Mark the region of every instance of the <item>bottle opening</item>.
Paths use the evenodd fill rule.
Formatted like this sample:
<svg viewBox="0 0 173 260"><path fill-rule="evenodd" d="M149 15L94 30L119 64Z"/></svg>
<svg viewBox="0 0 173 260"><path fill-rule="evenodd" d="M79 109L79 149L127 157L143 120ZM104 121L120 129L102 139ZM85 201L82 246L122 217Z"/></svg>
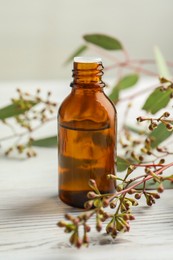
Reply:
<svg viewBox="0 0 173 260"><path fill-rule="evenodd" d="M81 63L101 63L102 61L103 60L99 57L74 57L74 62Z"/></svg>

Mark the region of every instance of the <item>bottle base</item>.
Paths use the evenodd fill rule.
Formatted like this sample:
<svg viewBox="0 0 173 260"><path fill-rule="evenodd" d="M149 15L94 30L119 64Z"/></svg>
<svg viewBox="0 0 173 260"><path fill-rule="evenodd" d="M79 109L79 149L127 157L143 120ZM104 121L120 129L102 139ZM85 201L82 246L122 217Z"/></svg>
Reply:
<svg viewBox="0 0 173 260"><path fill-rule="evenodd" d="M59 193L59 198L66 204L73 207L80 208L84 209L84 203L89 200L87 197L88 192L92 190L82 191L72 191L60 190ZM101 194L113 193L116 190L111 190L113 191L103 191L105 192L100 191Z"/></svg>

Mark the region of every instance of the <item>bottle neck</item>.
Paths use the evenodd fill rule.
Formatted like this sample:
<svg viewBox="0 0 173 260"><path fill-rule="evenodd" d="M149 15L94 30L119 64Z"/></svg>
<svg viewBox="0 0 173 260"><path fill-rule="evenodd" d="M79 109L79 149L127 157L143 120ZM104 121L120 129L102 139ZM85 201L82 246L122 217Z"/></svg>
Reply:
<svg viewBox="0 0 173 260"><path fill-rule="evenodd" d="M74 79L71 85L72 87L79 88L97 88L95 87L103 88L105 85L102 80L103 70L104 67L103 66L101 62L78 62L74 62L74 66L72 71L72 75Z"/></svg>

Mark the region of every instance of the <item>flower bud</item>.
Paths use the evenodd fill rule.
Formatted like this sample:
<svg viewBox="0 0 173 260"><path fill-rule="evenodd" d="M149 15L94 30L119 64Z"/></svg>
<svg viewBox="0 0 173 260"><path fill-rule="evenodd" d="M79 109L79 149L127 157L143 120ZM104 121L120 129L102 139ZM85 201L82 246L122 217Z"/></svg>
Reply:
<svg viewBox="0 0 173 260"><path fill-rule="evenodd" d="M141 122L145 120L144 118L140 116L141 117L138 117L136 118L137 122Z"/></svg>
<svg viewBox="0 0 173 260"><path fill-rule="evenodd" d="M85 230L86 232L90 232L91 229L89 225L85 224Z"/></svg>
<svg viewBox="0 0 173 260"><path fill-rule="evenodd" d="M170 115L170 113L168 112L164 112L163 116L165 117L169 117Z"/></svg>
<svg viewBox="0 0 173 260"><path fill-rule="evenodd" d="M160 197L161 196L157 193L153 193L152 195L155 199L159 199Z"/></svg>
<svg viewBox="0 0 173 260"><path fill-rule="evenodd" d="M138 201L141 197L142 193L136 193L135 196L135 197Z"/></svg>
<svg viewBox="0 0 173 260"><path fill-rule="evenodd" d="M91 186L96 186L96 183L94 179L90 179L88 183L90 187Z"/></svg>
<svg viewBox="0 0 173 260"><path fill-rule="evenodd" d="M141 152L147 154L147 149L145 148L141 148Z"/></svg>
<svg viewBox="0 0 173 260"><path fill-rule="evenodd" d="M90 191L90 193L89 191L87 195L88 199L93 199L98 195L94 192Z"/></svg>
<svg viewBox="0 0 173 260"><path fill-rule="evenodd" d="M139 158L140 161L143 161L144 159L144 157L140 155Z"/></svg>
<svg viewBox="0 0 173 260"><path fill-rule="evenodd" d="M148 206L152 206L152 202L151 199L148 198L146 202Z"/></svg>
<svg viewBox="0 0 173 260"><path fill-rule="evenodd" d="M128 191L128 194L133 194L137 191L134 189L132 189Z"/></svg>
<svg viewBox="0 0 173 260"><path fill-rule="evenodd" d="M109 204L109 200L107 199L103 199L102 204L103 202L103 207L107 207Z"/></svg>
<svg viewBox="0 0 173 260"><path fill-rule="evenodd" d="M101 221L97 221L96 228L96 229L99 233L102 229L102 225Z"/></svg>
<svg viewBox="0 0 173 260"><path fill-rule="evenodd" d="M106 227L106 231L108 234L112 233L114 226L112 222L108 223L108 225Z"/></svg>
<svg viewBox="0 0 173 260"><path fill-rule="evenodd" d="M64 227L68 224L67 223L63 221L59 221L57 224L58 227Z"/></svg>
<svg viewBox="0 0 173 260"><path fill-rule="evenodd" d="M78 249L79 248L82 246L82 242L80 238L77 238L76 241L75 245Z"/></svg>
<svg viewBox="0 0 173 260"><path fill-rule="evenodd" d="M159 164L164 164L165 163L165 159L161 159L159 162Z"/></svg>
<svg viewBox="0 0 173 260"><path fill-rule="evenodd" d="M118 192L122 190L123 190L123 184L119 184L116 188L116 189Z"/></svg>
<svg viewBox="0 0 173 260"><path fill-rule="evenodd" d="M133 215L129 215L129 220L135 220L135 217Z"/></svg>
<svg viewBox="0 0 173 260"><path fill-rule="evenodd" d="M74 218L69 214L67 213L64 215L67 220L72 220Z"/></svg>
<svg viewBox="0 0 173 260"><path fill-rule="evenodd" d="M111 202L110 205L111 210L112 209L116 208L116 203L115 202Z"/></svg>
<svg viewBox="0 0 173 260"><path fill-rule="evenodd" d="M92 200L85 202L84 207L84 208L88 209L92 208L93 204L93 200Z"/></svg>
<svg viewBox="0 0 173 260"><path fill-rule="evenodd" d="M161 193L165 190L164 189L162 182L157 189L158 192Z"/></svg>
<svg viewBox="0 0 173 260"><path fill-rule="evenodd" d="M128 214L123 214L123 219L125 220L129 220L130 219Z"/></svg>
<svg viewBox="0 0 173 260"><path fill-rule="evenodd" d="M163 152L163 149L159 147L158 147L155 149L159 152Z"/></svg>
<svg viewBox="0 0 173 260"><path fill-rule="evenodd" d="M116 238L116 237L118 233L116 229L117 228L113 228L112 233L111 234L112 238Z"/></svg>
<svg viewBox="0 0 173 260"><path fill-rule="evenodd" d="M83 239L83 243L85 244L89 244L89 238L87 234L84 234Z"/></svg>
<svg viewBox="0 0 173 260"><path fill-rule="evenodd" d="M105 219L105 220L109 218L110 216L106 211L105 213L104 211L103 216Z"/></svg>
<svg viewBox="0 0 173 260"><path fill-rule="evenodd" d="M173 126L172 125L168 123L167 125L166 123L166 129L167 127L168 131L172 131L173 130Z"/></svg>

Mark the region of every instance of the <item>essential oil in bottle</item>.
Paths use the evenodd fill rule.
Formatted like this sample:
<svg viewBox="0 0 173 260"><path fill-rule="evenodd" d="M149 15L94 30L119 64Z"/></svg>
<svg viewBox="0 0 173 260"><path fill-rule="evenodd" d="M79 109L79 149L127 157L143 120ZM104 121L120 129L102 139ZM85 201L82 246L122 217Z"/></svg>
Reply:
<svg viewBox="0 0 173 260"><path fill-rule="evenodd" d="M75 57L74 60L73 76L74 80L71 84L71 92L62 103L59 109L58 116L58 140L59 182L59 196L62 201L71 206L83 208L84 204L87 200L87 194L91 189L88 184L89 180L93 179L96 181L98 188L101 193L111 193L115 191L115 185L113 181L107 179L107 174L115 174L116 148L116 123L117 123L115 107L103 91L105 85L102 80L103 70L102 60L99 58Z"/></svg>

